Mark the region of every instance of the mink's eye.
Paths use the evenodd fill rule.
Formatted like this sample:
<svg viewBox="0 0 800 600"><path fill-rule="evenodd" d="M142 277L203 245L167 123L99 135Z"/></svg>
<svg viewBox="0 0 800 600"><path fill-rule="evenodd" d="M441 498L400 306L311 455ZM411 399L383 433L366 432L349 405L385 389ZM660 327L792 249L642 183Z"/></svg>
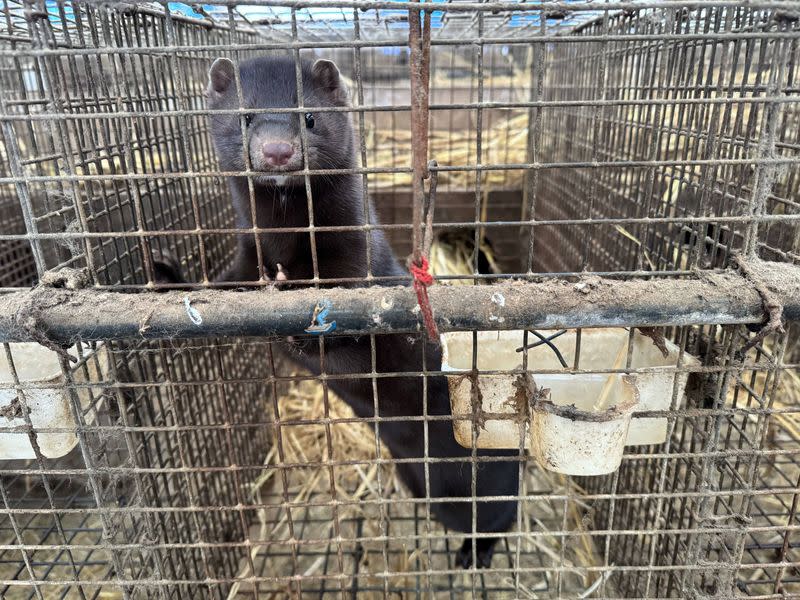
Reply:
<svg viewBox="0 0 800 600"><path fill-rule="evenodd" d="M253 117L254 116L250 113L248 113L244 115L244 117L245 125L249 127L250 123L251 124Z"/></svg>
<svg viewBox="0 0 800 600"><path fill-rule="evenodd" d="M305 113L304 117L306 126L308 129L312 129L314 127L315 123L314 118L312 113Z"/></svg>

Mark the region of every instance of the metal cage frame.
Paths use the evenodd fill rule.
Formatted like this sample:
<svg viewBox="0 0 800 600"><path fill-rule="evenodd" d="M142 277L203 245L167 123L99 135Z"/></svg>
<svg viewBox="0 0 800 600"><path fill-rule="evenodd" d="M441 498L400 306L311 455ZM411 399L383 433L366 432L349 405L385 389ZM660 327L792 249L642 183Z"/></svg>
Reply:
<svg viewBox="0 0 800 600"><path fill-rule="evenodd" d="M800 594L800 440L793 428L798 415L800 283L800 13L779 0L673 2L513 1L216 0L213 4L0 0L0 340L9 377L0 390L14 401L0 409L0 436L25 436L35 458L0 462L0 596L12 598L69 598L460 597L790 597ZM492 568L462 570L452 561L455 547L485 534L446 531L431 514L431 497L412 497L396 477L406 459L389 455L378 430L401 419L378 412L378 383L448 376L440 367L386 373L375 358L381 339L400 335L417 344L428 334L411 276L301 280L284 289L260 268L258 281L235 282L248 292L214 289L213 277L230 261L238 234L223 178L246 176L254 207L253 170L223 172L214 156L203 98L207 67L217 54L239 61L264 52L285 52L297 61L316 52L334 59L350 82L352 106L320 109L351 114L360 166L350 169L301 169L312 208L310 177L356 175L384 224L246 229L256 242L278 232L317 234L383 230L398 256L418 258L433 235L455 231L469 242L466 272L437 273L427 295L440 332L473 331L471 377L498 374L478 369L478 331L521 330L521 364L505 375L635 375L632 339L637 328L700 359L696 367L680 361L668 371L689 377L685 398L675 395L668 410L636 412L634 418L667 418L669 438L662 444L628 448L616 473L597 477L547 477L520 440L516 457L521 477L515 526L501 536ZM562 369L538 368L530 331L628 327L628 359L610 368L584 368L580 352ZM356 336L369 342L371 362L363 372L326 374L323 360L329 344ZM58 358L60 381L29 382L21 374L24 342L37 342ZM374 390L375 415L356 415L329 388L335 380L368 381ZM53 389L64 395L69 427L40 427L31 420L36 394ZM155 281L153 259L163 250L177 255L191 282L186 289ZM298 371L280 348L291 337L322 357L321 375ZM74 434L74 450L51 459L38 444L42 434ZM309 337L322 301L329 303L336 332ZM473 406L472 484L481 460L474 442L486 416ZM487 272L477 250L490 239L498 267ZM425 413L414 418L428 426L455 417ZM302 105L263 112L302 114ZM362 442L360 453L347 454L354 437ZM245 106L222 112L245 116Z"/></svg>

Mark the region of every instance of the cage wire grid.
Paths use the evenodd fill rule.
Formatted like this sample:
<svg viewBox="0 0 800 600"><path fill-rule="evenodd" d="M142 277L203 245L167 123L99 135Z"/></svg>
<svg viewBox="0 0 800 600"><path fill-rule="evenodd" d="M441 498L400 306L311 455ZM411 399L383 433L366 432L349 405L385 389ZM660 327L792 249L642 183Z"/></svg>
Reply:
<svg viewBox="0 0 800 600"><path fill-rule="evenodd" d="M800 114L800 14L786 2L560 2L218 2L211 4L0 1L0 321L7 372L0 435L27 438L33 458L0 461L0 596L11 598L523 597L791 597L800 594L800 461L798 305ZM409 290L362 285L408 283L410 277L321 277L316 255L312 277L278 284L261 269L257 281L232 281L252 294L215 291L214 279L232 261L238 236L226 178L246 176L251 207L256 206L256 170L223 171L215 155L205 96L209 66L218 55L239 62L269 52L334 60L350 89L351 107L313 108L315 112L347 112L354 128L357 168L299 170L308 191L313 177L356 177L375 205L382 223L247 228L256 243L280 232L316 236L384 231L398 258L414 252L412 212L421 177L412 155L421 150L410 75L409 10L430 13L427 149L434 196L431 298L442 330L476 330L468 349L476 373L485 331L520 329L518 346L532 346L533 330L575 329L576 349L557 367L546 344L522 351L519 367L499 373L480 368L480 376L645 374L634 362L634 327L657 327L681 355L668 372L688 376L685 396L674 385L668 410L637 412L633 418L667 417L669 435L663 444L627 447L619 471L599 477L570 477L546 471L525 451L524 426L512 462L519 466L518 513L511 531L501 535L491 568L463 570L454 559L465 534L444 529L431 512L431 494L417 498L402 484L400 470L421 459L430 478L439 463L476 473L485 456L453 458L391 456L379 433L400 423L429 437L466 420L476 436L483 421L518 415L383 414L380 400L392 387L419 380L428 391L444 374L437 356L427 356L413 369L387 368L387 347L428 347ZM623 364L591 365L586 344L597 326L629 327ZM69 344L73 360L55 351L56 379L29 382L24 341ZM368 350L369 363L351 372L325 372L325 356L354 333ZM321 288L336 308L337 334L310 339L304 333ZM51 389L65 400L66 419L60 427L32 422L38 397ZM154 252L176 255L192 291L154 281ZM375 411L358 415L332 390L342 382L371 389ZM778 300L788 323L748 348L768 300ZM322 359L322 377L296 367L286 335ZM62 457L47 457L45 434L70 435L75 448ZM309 108L295 106L259 114L304 114ZM228 111L241 119L260 112L245 106ZM40 324L20 332L21 313ZM191 323L191 306L203 316L204 328Z"/></svg>

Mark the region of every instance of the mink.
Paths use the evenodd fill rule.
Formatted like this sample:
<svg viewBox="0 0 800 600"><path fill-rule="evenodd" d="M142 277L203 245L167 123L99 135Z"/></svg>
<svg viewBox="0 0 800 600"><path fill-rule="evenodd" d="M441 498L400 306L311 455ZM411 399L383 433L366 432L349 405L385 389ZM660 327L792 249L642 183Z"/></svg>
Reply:
<svg viewBox="0 0 800 600"><path fill-rule="evenodd" d="M520 464L516 450L477 450L478 462L472 467L472 451L456 443L451 419L425 420L424 415L443 417L451 414L447 381L443 376L429 376L425 393L422 376L377 377L375 396L371 377L338 379L336 375L372 373L371 337L325 336L323 366L316 340L305 338L286 344L290 358L318 376L324 367L329 386L361 417L399 417L376 423L377 434L395 459L410 461L397 462L398 474L413 496L430 499L431 514L451 531L473 532L473 468L475 473L475 531L482 534L507 532L516 518ZM348 92L336 65L329 60L301 61L303 112L246 113L243 124L238 114L210 114L210 130L221 169L232 172L251 170L256 223L261 228L309 227L308 193L313 201L314 226L379 226L373 206L365 196L361 175L354 173L308 175L309 189L302 171L306 156L309 169L354 170L359 164L353 130L348 112L314 110L323 107L349 107ZM409 285L409 278L380 229L315 233L319 281L348 279L335 285L368 286L367 247L369 243L370 271L379 283ZM261 266L253 233L239 235L235 258L216 280L233 285L259 280L261 268L266 276L290 284L294 280L310 280L315 276L309 232L260 234ZM290 108L299 106L295 63L291 58L268 56L247 60L238 67L244 109ZM375 371L380 374L423 372L423 354L426 371L441 371L441 350L437 344L406 334L375 335ZM240 109L234 63L219 57L210 68L207 95L209 109ZM252 228L251 194L246 176L228 177L238 229ZM479 568L490 566L497 536L477 537L475 551ZM184 282L175 260L161 260L156 263L159 281ZM466 537L455 560L466 569L472 564L472 539ZM507 496L502 500L479 500L485 496ZM305 128L307 147L302 145L301 128ZM464 500L437 501L441 498Z"/></svg>

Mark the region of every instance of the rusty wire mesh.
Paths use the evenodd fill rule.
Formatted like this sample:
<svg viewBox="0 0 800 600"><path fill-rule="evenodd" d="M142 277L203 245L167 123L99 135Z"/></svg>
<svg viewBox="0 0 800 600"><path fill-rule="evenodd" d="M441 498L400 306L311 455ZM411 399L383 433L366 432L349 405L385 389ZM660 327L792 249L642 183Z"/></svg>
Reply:
<svg viewBox="0 0 800 600"><path fill-rule="evenodd" d="M363 335L372 359L357 372L316 377L287 361L284 341L272 338L108 339L73 347L77 363L59 357L54 379L29 385L23 376L30 348L6 343L0 364L7 364L0 440L26 439L34 458L0 461L0 596L11 598L531 597L781 597L800 593L800 461L800 348L795 324L740 354L752 334L740 325L692 324L674 317L665 337L700 363L671 369L690 376L685 397L675 397L667 411L670 437L663 444L628 447L619 470L603 477L570 477L547 472L522 450L508 460L519 465L518 517L499 543L491 569L464 571L453 560L464 533L448 531L430 514L431 497L414 498L397 475L409 458L390 456L379 430L408 417L355 413L330 389L337 379L363 382L378 396L400 379L441 379L440 363L402 375L383 366L376 349L392 342L392 336ZM734 252L793 265L799 258L800 21L779 2L676 4L467 3L454 1L432 7L429 157L438 160L434 247L445 257L433 267L440 284L559 277L594 285L584 272L624 279L711 277L729 266ZM237 237L229 191L213 150L204 93L209 65L217 55L240 60L272 51L332 58L349 81L360 166L351 170L372 198L397 256L411 253L412 172L407 4L396 2L227 2L191 7L174 3L0 2L0 287L6 293L29 287L45 270L83 268L96 294L153 289L152 250L170 250L198 290L229 264ZM638 372L630 357L622 366L583 367L580 349L564 369L542 369L544 347L523 352L522 369L534 373ZM53 388L66 403L60 430L26 421L26 409ZM46 433L67 433L73 450L54 458L36 440ZM449 414L407 419L416 432L451 427ZM308 340L305 351L322 355L337 336ZM75 306L75 316L92 340L92 317ZM476 451L452 469L478 469ZM247 229L256 239L277 232L268 226ZM263 279L237 282L240 287L273 287ZM298 227L304 236L338 228ZM403 331L412 346L425 334ZM502 322L486 320L484 330L502 329Z"/></svg>

